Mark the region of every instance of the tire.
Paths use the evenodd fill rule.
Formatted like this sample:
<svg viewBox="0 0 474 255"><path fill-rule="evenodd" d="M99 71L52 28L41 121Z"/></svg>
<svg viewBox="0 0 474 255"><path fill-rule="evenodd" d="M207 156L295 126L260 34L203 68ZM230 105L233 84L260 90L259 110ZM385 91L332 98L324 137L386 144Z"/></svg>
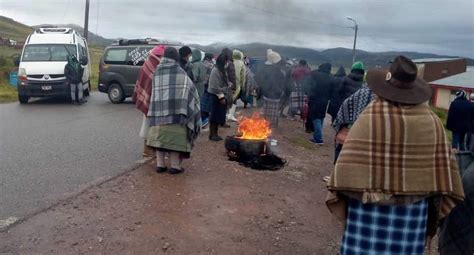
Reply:
<svg viewBox="0 0 474 255"><path fill-rule="evenodd" d="M22 104L27 104L29 100L30 97L28 96L18 95L18 99L21 105Z"/></svg>
<svg viewBox="0 0 474 255"><path fill-rule="evenodd" d="M110 101L115 104L119 104L123 102L125 100L125 96L122 88L119 84L115 83L114 83L110 85L108 89L108 96Z"/></svg>

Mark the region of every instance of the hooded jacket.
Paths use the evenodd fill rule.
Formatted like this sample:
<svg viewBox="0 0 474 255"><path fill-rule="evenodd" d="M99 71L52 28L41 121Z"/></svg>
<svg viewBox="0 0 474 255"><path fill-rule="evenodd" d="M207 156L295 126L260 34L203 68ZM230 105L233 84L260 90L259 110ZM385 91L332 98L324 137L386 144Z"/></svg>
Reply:
<svg viewBox="0 0 474 255"><path fill-rule="evenodd" d="M469 133L471 130L471 120L472 118L471 113L473 105L464 97L457 97L451 104L449 108L447 120L447 129L453 132L460 133Z"/></svg>
<svg viewBox="0 0 474 255"><path fill-rule="evenodd" d="M330 100L337 82L335 78L330 73L331 68L331 64L326 63L321 65L320 65L317 71L313 71L304 82L303 88L306 95L308 95L309 102L309 106L308 119L312 121L312 120L317 119L321 119L325 118L329 100Z"/></svg>
<svg viewBox="0 0 474 255"><path fill-rule="evenodd" d="M210 71L208 71L208 67L202 62L202 55L200 50L196 49L192 51L192 57L191 68L193 75L194 80L193 81L195 84L199 94L201 98L204 94L205 87L209 80L209 75Z"/></svg>
<svg viewBox="0 0 474 255"><path fill-rule="evenodd" d="M243 61L243 57L244 57L242 52L234 49L233 54L233 61L235 72L236 81L235 86L235 90L233 94L233 101L235 101L238 99L239 95L242 90L245 90L245 82L246 76L245 65Z"/></svg>
<svg viewBox="0 0 474 255"><path fill-rule="evenodd" d="M236 76L235 67L233 64L233 54L231 50L227 48L224 48L221 52L227 56L229 60L228 62L229 64L227 68L226 69L227 73L228 81L231 82L233 87L235 86L236 82Z"/></svg>

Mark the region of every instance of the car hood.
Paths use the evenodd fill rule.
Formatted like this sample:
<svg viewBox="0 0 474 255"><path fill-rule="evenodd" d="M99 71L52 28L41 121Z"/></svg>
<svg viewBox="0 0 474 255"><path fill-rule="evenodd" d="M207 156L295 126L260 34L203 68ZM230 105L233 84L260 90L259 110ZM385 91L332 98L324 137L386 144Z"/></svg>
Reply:
<svg viewBox="0 0 474 255"><path fill-rule="evenodd" d="M21 62L19 68L24 68L26 72L27 75L31 75L52 74L64 74L64 70L67 63L66 61L62 62Z"/></svg>

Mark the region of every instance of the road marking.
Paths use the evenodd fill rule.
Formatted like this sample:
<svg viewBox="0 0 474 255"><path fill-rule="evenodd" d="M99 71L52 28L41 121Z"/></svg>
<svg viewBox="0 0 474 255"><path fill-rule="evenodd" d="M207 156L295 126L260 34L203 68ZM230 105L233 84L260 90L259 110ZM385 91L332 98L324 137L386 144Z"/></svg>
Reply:
<svg viewBox="0 0 474 255"><path fill-rule="evenodd" d="M7 227L13 224L19 220L19 218L15 217L10 217L4 220L0 220L0 229Z"/></svg>

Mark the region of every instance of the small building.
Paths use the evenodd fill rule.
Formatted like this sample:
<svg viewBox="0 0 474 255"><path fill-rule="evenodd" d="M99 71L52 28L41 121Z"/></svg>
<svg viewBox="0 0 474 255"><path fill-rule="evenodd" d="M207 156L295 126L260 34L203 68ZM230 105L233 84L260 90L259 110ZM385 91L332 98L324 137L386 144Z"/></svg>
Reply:
<svg viewBox="0 0 474 255"><path fill-rule="evenodd" d="M416 59L412 61L417 65L419 74L425 81L430 82L451 76L462 73L466 72L467 64L467 59L463 58L427 58L423 59Z"/></svg>
<svg viewBox="0 0 474 255"><path fill-rule="evenodd" d="M433 96L431 100L431 104L435 107L445 109L449 109L450 104L455 98L455 93L460 90L464 90L468 95L474 93L474 69L466 72L445 78L433 81L429 83L433 89Z"/></svg>

